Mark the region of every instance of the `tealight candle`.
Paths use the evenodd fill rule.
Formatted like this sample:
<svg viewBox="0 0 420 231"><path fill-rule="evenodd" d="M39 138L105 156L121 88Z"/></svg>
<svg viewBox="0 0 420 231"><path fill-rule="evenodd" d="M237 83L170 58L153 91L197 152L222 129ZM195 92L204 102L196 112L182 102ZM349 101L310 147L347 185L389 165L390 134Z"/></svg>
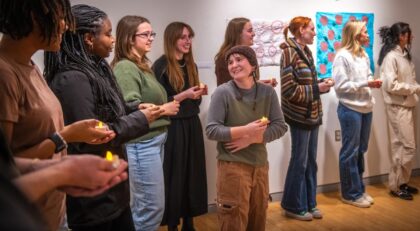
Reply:
<svg viewBox="0 0 420 231"><path fill-rule="evenodd" d="M203 89L207 86L205 84L200 82L199 87L201 89Z"/></svg>
<svg viewBox="0 0 420 231"><path fill-rule="evenodd" d="M119 157L118 155L113 155L112 152L108 151L106 153L105 159L108 161L113 162L112 165L115 168L117 168L119 165L120 164Z"/></svg>
<svg viewBox="0 0 420 231"><path fill-rule="evenodd" d="M263 116L260 120L261 122L266 123L267 123L268 120L267 117Z"/></svg>
<svg viewBox="0 0 420 231"><path fill-rule="evenodd" d="M102 121L98 121L98 125L94 127L96 128L95 129L106 131L108 130L108 127L105 125L104 124Z"/></svg>

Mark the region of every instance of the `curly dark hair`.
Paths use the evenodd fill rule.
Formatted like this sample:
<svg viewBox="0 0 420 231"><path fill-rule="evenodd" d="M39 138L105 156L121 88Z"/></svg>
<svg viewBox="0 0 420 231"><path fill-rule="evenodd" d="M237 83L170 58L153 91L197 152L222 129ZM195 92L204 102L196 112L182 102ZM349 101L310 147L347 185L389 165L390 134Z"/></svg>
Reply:
<svg viewBox="0 0 420 231"><path fill-rule="evenodd" d="M399 36L408 33L408 36L411 37L411 30L409 26L409 24L403 22L399 22L394 24L390 27L385 26L380 28L379 30L379 34L382 39L383 46L382 46L379 57L378 61L378 65L381 65L386 55L399 44ZM407 53L408 53L407 57L410 61L411 59L411 55L410 50L411 48L411 44L409 43L406 49Z"/></svg>
<svg viewBox="0 0 420 231"><path fill-rule="evenodd" d="M60 33L60 21L64 19L69 29L72 30L74 26L74 21L70 6L69 0L0 0L0 32L11 37L13 39L18 40L27 36L33 31L35 26L39 27L43 39L48 41L48 43Z"/></svg>

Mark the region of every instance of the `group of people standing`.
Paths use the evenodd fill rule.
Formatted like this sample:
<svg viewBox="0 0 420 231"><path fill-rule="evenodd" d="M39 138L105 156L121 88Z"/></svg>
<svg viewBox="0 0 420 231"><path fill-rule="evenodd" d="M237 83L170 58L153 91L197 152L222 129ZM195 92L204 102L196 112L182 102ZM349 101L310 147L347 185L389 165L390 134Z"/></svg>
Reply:
<svg viewBox="0 0 420 231"><path fill-rule="evenodd" d="M140 16L125 16L117 24L117 41L112 34L112 24L107 14L96 7L81 4L71 6L68 0L40 1L23 1L23 6L9 1L1 1L1 30L3 36L0 48L2 93L1 126L6 138L2 140L2 152L10 146L12 154L28 158L38 158L28 163L28 172L37 170L38 162L43 163L52 158L83 168L91 165L83 179L79 174L73 174L76 179L70 181L71 170L57 183L33 196L48 224L48 230L56 230L65 223L63 215L67 214L67 224L71 230L157 230L161 224L168 225L169 230L176 230L182 217L184 230L194 230L193 217L207 213L207 189L203 132L198 114L202 95L207 95L207 86L201 84L192 53L192 40L194 33L190 26L181 22L175 22L168 25L164 34L165 54L152 65L147 56L156 35L148 19ZM44 79L30 57L38 50L45 50ZM118 167L114 167L103 158L108 151L120 160ZM25 174L16 158L10 157L5 164L17 168L17 172ZM115 56L110 66L106 60L115 46ZM19 185L32 197L34 189ZM126 181L128 161L130 182ZM35 225L34 230L44 230ZM95 169L95 164L100 165L101 169ZM20 52L12 52L17 46ZM14 15L23 15L18 20Z"/></svg>
<svg viewBox="0 0 420 231"><path fill-rule="evenodd" d="M116 40L112 34L112 24L106 13L96 7L85 5L71 6L68 0L41 0L23 1L23 6L12 1L1 1L0 32L4 34L0 44L0 92L1 164L9 167L2 170L1 179L12 178L29 199L36 201L48 224L48 230L57 230L62 224L66 213L68 226L73 230L157 230L160 225L167 225L169 230L177 230L182 218L182 231L194 230L193 217L207 213L207 183L203 131L199 117L201 97L208 94L207 86L200 81L192 50L193 28L184 22L171 22L164 31L164 54L152 64L147 55L151 50L156 35L148 18L133 15L121 17L116 28ZM374 79L369 67L369 59L363 47L370 40L363 21L348 21L343 29L341 47L335 56L332 78L318 79L313 57L309 46L314 42L315 28L311 18L300 16L292 19L284 31L285 42L281 44L281 107L275 89L276 79L261 80L256 55L252 48L254 33L250 19L234 18L228 23L223 44L215 57L215 70L218 86L212 95L205 132L209 139L217 141L217 205L220 230L265 230L266 212L269 199L267 143L280 138L290 129L292 146L282 202L286 216L300 220L320 219L324 216L316 204L317 170L316 158L319 127L322 123L322 107L321 96L334 87L339 103L337 110L343 136L339 159L342 202L359 207L368 207L375 202L366 192L362 177L364 170L364 154L367 150L374 102L370 89L382 87L390 129L390 143L393 157L389 180L390 193L397 197L410 200L417 189L408 185L415 150L413 109L417 103L420 86L416 82L410 51L412 36L408 23L399 23L379 29L383 44L378 62L380 66L380 80ZM37 50L45 50L44 78L30 58ZM47 179L57 172L56 165L64 172L53 182L35 190L35 178ZM102 158L110 151L120 158L120 166L112 166ZM17 224L28 230L43 230L35 220L25 228L25 224ZM115 46L115 55L110 65L106 60ZM124 171L129 165L129 182Z"/></svg>

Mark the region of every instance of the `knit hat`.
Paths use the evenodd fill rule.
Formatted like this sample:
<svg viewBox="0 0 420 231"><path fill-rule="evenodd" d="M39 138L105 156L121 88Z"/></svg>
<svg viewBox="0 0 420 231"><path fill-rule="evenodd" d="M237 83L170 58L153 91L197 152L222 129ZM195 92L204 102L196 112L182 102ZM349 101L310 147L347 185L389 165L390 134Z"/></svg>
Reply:
<svg viewBox="0 0 420 231"><path fill-rule="evenodd" d="M256 57L256 53L255 52L251 47L243 45L238 45L233 47L227 51L225 56L225 60L227 63L230 56L230 55L235 54L240 54L246 57L249 62L251 65L252 66L258 66L258 62Z"/></svg>

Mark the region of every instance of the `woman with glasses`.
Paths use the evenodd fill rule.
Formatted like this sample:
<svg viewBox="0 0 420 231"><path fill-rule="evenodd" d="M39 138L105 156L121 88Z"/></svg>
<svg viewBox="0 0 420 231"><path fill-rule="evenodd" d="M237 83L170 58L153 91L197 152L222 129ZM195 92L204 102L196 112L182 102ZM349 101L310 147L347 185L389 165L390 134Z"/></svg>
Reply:
<svg viewBox="0 0 420 231"><path fill-rule="evenodd" d="M165 205L163 168L162 168L164 148L164 144L167 136L167 127L170 123L168 116L172 116L176 115L179 109L179 102L175 100L168 102L167 94L165 90L156 78L153 72L149 66L150 62L146 55L151 49L156 34L152 29L150 22L146 18L139 16L125 16L117 24L115 56L112 62L112 64L116 78L124 96L125 101L129 103L141 103L150 107L154 107L158 104L163 110L162 117L158 119L149 125L150 129L149 133L130 141L126 146L128 158L130 182L132 197L132 208L133 219L137 230L149 230L154 231L158 229L162 219Z"/></svg>
<svg viewBox="0 0 420 231"><path fill-rule="evenodd" d="M194 230L193 221L192 217L207 213L207 187L205 154L202 127L198 115L200 111L201 96L207 93L207 87L199 82L198 72L192 53L192 39L194 36L194 32L190 26L182 22L173 22L166 27L164 35L164 46L165 54L155 61L152 68L161 84L163 85L168 95L168 101L177 100L180 104L180 110L177 115L171 117L171 124L168 129L168 136L165 146L165 153L163 166L165 181L165 211L162 223L164 225L168 225L168 230L177 230L180 218L183 218L182 230Z"/></svg>

